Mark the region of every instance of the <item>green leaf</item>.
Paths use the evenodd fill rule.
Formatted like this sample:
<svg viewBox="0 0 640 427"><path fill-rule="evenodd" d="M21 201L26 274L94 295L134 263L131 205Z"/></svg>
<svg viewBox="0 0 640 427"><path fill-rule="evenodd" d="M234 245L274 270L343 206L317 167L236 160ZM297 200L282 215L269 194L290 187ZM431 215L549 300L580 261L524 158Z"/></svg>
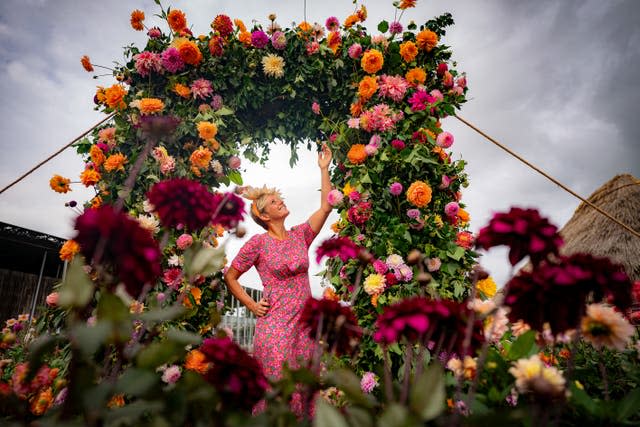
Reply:
<svg viewBox="0 0 640 427"><path fill-rule="evenodd" d="M312 426L317 427L349 427L348 423L340 412L334 407L330 405L322 398L318 398L316 401L316 411Z"/></svg>
<svg viewBox="0 0 640 427"><path fill-rule="evenodd" d="M146 323L153 324L160 323L165 321L174 320L178 318L183 315L186 310L183 306L174 305L167 308L161 309L156 309L143 313L138 316L138 319Z"/></svg>
<svg viewBox="0 0 640 427"><path fill-rule="evenodd" d="M384 413L380 417L377 424L381 427L399 427L407 425L408 418L409 414L406 408L397 403L391 403L388 407Z"/></svg>
<svg viewBox="0 0 640 427"><path fill-rule="evenodd" d="M617 409L616 413L617 415L616 419L621 422L626 420L632 416L638 414L640 411L640 389L636 389L630 392L625 398L618 402Z"/></svg>
<svg viewBox="0 0 640 427"><path fill-rule="evenodd" d="M419 415L423 421L432 420L442 413L445 407L445 380L444 371L439 363L433 363L426 369L414 383L410 392L409 403L410 408Z"/></svg>
<svg viewBox="0 0 640 427"><path fill-rule="evenodd" d="M29 344L29 366L30 368L26 380L28 381L35 376L40 367L44 362L45 357L49 352L53 351L57 344L61 342L61 338L58 336L44 335L37 338Z"/></svg>
<svg viewBox="0 0 640 427"><path fill-rule="evenodd" d="M447 252L448 257L456 261L458 261L463 257L465 253L465 249L457 245L455 249L452 253L451 251Z"/></svg>
<svg viewBox="0 0 640 427"><path fill-rule="evenodd" d="M78 347L85 358L91 358L104 342L105 343L112 330L112 323L108 321L98 321L95 325L91 326L85 324L81 324L73 328L71 332L74 342Z"/></svg>
<svg viewBox="0 0 640 427"><path fill-rule="evenodd" d="M507 356L509 360L517 360L530 355L536 352L538 350L534 347L535 343L535 339L536 331L530 330L523 334L518 337L513 343L510 348Z"/></svg>
<svg viewBox="0 0 640 427"><path fill-rule="evenodd" d="M116 322L121 322L126 321L128 322L131 316L128 308L124 303L121 298L111 293L105 292L100 295L100 298L98 303L97 314L98 319L103 320L110 320Z"/></svg>
<svg viewBox="0 0 640 427"><path fill-rule="evenodd" d="M349 423L351 427L373 427L374 423L372 419L372 415L368 410L354 406L347 406L345 410Z"/></svg>
<svg viewBox="0 0 640 427"><path fill-rule="evenodd" d="M576 386L575 382L572 382L569 386L570 391L571 395L570 399L577 405L583 407L588 412L593 415L596 415L599 410L598 404L580 387Z"/></svg>
<svg viewBox="0 0 640 427"><path fill-rule="evenodd" d="M159 374L146 370L135 368L128 368L116 382L115 389L115 393L125 393L128 395L137 396L141 396L145 394L156 385L159 383L160 378Z"/></svg>
<svg viewBox="0 0 640 427"><path fill-rule="evenodd" d="M137 366L143 368L150 368L154 369L164 364L169 363L177 359L181 352L184 352L184 347L177 346L171 342L167 341L157 342L152 343L138 353L136 360L137 362Z"/></svg>
<svg viewBox="0 0 640 427"><path fill-rule="evenodd" d="M89 277L84 269L84 263L82 257L77 255L72 260L68 269L65 279L60 288L58 304L64 308L81 308L86 306L92 298L95 288Z"/></svg>
<svg viewBox="0 0 640 427"><path fill-rule="evenodd" d="M241 185L243 184L243 180L241 175L239 171L235 170L231 170L227 175L229 177L230 181L236 184L237 185Z"/></svg>
<svg viewBox="0 0 640 427"><path fill-rule="evenodd" d="M378 24L378 27L377 27L380 32L383 33L387 32L389 28L389 24L385 19Z"/></svg>
<svg viewBox="0 0 640 427"><path fill-rule="evenodd" d="M184 253L185 263L185 270L190 278L198 274L205 276L208 276L221 270L225 264L225 250L224 245L217 248L207 247L206 248L199 244L191 247Z"/></svg>
<svg viewBox="0 0 640 427"><path fill-rule="evenodd" d="M199 334L187 331L172 328L167 331L166 335L168 340L172 341L178 345L184 346L191 345L198 345L202 342L202 338Z"/></svg>

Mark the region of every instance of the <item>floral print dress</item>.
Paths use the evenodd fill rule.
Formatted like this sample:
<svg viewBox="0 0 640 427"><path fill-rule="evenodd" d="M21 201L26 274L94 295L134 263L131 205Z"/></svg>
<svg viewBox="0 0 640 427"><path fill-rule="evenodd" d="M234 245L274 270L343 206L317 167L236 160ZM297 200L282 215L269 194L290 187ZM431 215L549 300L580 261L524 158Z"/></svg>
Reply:
<svg viewBox="0 0 640 427"><path fill-rule="evenodd" d="M283 363L287 362L291 368L300 366L299 361L305 362L311 359L313 352L313 342L298 322L304 303L311 294L308 271L309 265L308 249L316 234L306 222L291 228L287 239L279 240L266 233L256 235L246 242L230 265L242 273L255 266L259 274L264 288L263 295L270 307L266 315L257 319L254 341L254 356L261 363L266 375L273 379L280 378Z"/></svg>

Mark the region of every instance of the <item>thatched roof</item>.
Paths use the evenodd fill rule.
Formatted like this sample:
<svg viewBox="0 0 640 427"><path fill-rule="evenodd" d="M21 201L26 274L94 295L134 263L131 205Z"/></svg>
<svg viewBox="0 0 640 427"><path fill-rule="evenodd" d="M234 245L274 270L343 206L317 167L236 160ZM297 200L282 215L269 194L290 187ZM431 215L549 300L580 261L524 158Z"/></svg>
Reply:
<svg viewBox="0 0 640 427"><path fill-rule="evenodd" d="M565 243L560 250L562 254L568 255L578 252L585 252L597 256L605 256L623 265L632 282L640 280L640 238L634 235L595 210L583 202L578 207L572 217L560 231ZM640 180L629 174L622 174L614 177L593 193L587 200L623 223L640 232Z"/></svg>

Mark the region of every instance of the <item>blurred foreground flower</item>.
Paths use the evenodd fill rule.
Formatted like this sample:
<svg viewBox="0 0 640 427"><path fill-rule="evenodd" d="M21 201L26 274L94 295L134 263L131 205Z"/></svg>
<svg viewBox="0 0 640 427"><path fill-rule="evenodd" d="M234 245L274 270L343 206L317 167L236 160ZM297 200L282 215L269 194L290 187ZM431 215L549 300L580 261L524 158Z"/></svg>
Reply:
<svg viewBox="0 0 640 427"><path fill-rule="evenodd" d="M612 307L601 304L591 304L587 306L586 315L582 320L582 330L585 340L589 342L596 348L606 347L614 350L623 351L635 333L635 329L620 312L615 311Z"/></svg>
<svg viewBox="0 0 640 427"><path fill-rule="evenodd" d="M565 379L560 371L553 367L548 367L543 363L538 355L534 355L527 359L520 359L513 364L515 365L508 370L516 378L516 387L520 393L531 393L543 400L552 400L563 396L565 389Z"/></svg>
<svg viewBox="0 0 640 427"><path fill-rule="evenodd" d="M215 210L216 205L214 195L203 185L195 181L179 178L158 182L147 192L147 197L150 203L154 205L163 226L167 228L176 227L176 228L187 227L189 232L196 231L208 225Z"/></svg>
<svg viewBox="0 0 640 427"><path fill-rule="evenodd" d="M352 354L356 348L362 336L362 329L359 327L357 319L350 307L342 306L338 301L327 299L316 299L310 296L306 302L301 314L300 321L308 330L308 334L310 338L315 340L319 334L328 346L329 351L335 351L336 355Z"/></svg>
<svg viewBox="0 0 640 427"><path fill-rule="evenodd" d="M140 226L138 221L121 212L116 212L110 204L94 209L88 209L80 216L76 220L75 228L78 232L74 239L80 246L80 250L87 262L92 263L95 255L100 250L100 255L96 261L101 265L108 265L112 267L118 279L124 282L127 292L134 297L138 297L144 284L153 282L161 273L161 253L157 243L148 231Z"/></svg>

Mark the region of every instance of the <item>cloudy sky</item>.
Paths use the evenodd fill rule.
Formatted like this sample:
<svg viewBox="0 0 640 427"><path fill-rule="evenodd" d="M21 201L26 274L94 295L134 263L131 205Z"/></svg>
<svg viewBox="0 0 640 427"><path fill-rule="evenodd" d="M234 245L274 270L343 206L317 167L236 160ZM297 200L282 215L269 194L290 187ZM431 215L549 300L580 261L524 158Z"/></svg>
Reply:
<svg viewBox="0 0 640 427"><path fill-rule="evenodd" d="M500 0L418 0L417 8L408 10L401 22L423 22L448 10L456 21L443 42L452 47L459 70L466 71L470 88L469 101L459 114L585 197L619 172L640 176L640 122L637 118L640 88L636 81L640 67L640 2L632 0L552 0L522 1ZM109 76L95 80L82 69L78 59L87 53L95 64L111 65L123 59L122 47L130 43L144 47L144 35L129 28L129 13L136 8L146 11L146 25L163 25L153 14L159 11L153 0L82 2L67 0L2 0L0 7L0 109L1 125L0 188L4 186L104 117L92 109L95 85L110 85L114 80ZM472 217L472 231L478 231L494 213L513 206L536 207L560 227L568 220L580 202L452 118L443 121L443 127L455 135L454 157L466 159L471 184L462 197ZM83 166L80 158L70 149L0 196L0 220L66 238L72 236L73 212L63 206L69 200L85 201L91 194L79 185L68 195L57 195L48 188L48 179L55 173L76 178ZM257 185L265 183L282 188L292 212L288 226L304 221L318 204L319 173L315 171L315 154L304 152L297 167L288 169L288 151L275 148L266 168L244 163L246 183ZM265 24L269 13L276 13L282 27L304 18L303 0L266 1L174 0L170 6L184 10L195 34L207 32L211 21L218 13ZM307 0L306 19L323 23L328 16L346 17L354 8L351 0ZM504 251L494 250L481 259L501 286L510 273ZM391 1L369 0L367 25L373 34L380 19L393 20ZM227 247L233 256L242 242L234 240ZM249 275L244 279L247 285L257 285L257 277ZM253 224L247 223L249 234L261 231ZM312 279L314 290L319 291L319 280ZM325 231L318 241L330 234Z"/></svg>

